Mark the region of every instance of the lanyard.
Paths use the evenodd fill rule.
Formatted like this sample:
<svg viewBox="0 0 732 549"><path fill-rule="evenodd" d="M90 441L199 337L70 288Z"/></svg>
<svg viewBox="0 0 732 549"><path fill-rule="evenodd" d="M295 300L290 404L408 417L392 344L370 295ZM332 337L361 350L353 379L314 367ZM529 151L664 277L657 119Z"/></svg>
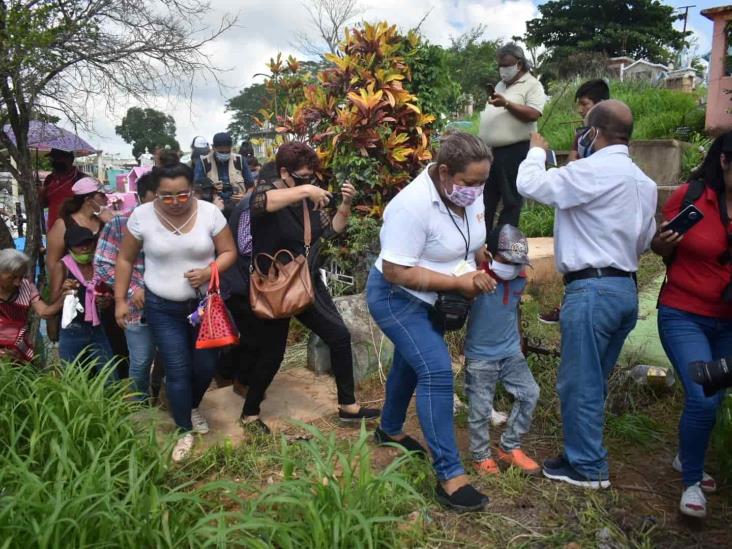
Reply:
<svg viewBox="0 0 732 549"><path fill-rule="evenodd" d="M467 238L456 222L453 216L452 212L447 204L445 204L447 211L449 217L456 228L460 234L462 238L465 243L465 253L464 260L467 261L469 253L471 238L470 231L469 218L466 210L464 213L464 218L467 228Z"/></svg>

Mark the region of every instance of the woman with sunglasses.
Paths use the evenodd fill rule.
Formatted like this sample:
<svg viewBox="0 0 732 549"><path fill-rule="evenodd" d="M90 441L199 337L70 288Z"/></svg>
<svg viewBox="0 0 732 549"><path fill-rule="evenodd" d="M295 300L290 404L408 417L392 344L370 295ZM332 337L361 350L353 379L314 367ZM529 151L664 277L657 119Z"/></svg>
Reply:
<svg viewBox="0 0 732 549"><path fill-rule="evenodd" d="M314 274L320 244L323 239L345 230L355 190L349 182L341 187L343 199L332 220L323 210L330 204L332 194L312 183L320 162L316 152L305 143L293 142L281 145L276 154L276 168L280 179L272 183L260 182L251 200L251 228L253 240L253 258L262 253L273 255L280 250L289 250L295 257L305 253L303 199L307 205L307 213L310 217L312 250L308 256L311 275ZM350 334L320 277L312 276L316 303L296 317L307 327L319 336L330 348L331 364L337 387L340 419L345 422L376 419L380 410L360 407L355 398ZM289 327L289 318L274 320L259 320L255 325L257 340L261 346L256 363L249 377L249 387L240 420L246 430L269 433L268 427L259 419L260 408L265 392L274 378L284 357Z"/></svg>
<svg viewBox="0 0 732 549"><path fill-rule="evenodd" d="M116 319L121 328L126 326L129 313L127 295L134 262L140 251L144 252L145 316L166 368L166 391L173 418L182 435L172 453L173 461L180 461L188 457L194 442L193 433L205 434L210 430L206 420L199 412L198 407L213 376L218 353L217 349L195 350L196 331L187 318L197 307L206 290L206 285L211 275L211 263L216 261L219 271L227 270L236 260L236 248L225 218L214 205L197 199L193 196L193 173L188 166L179 163L158 168L154 171L156 199L135 209L129 219L116 264L117 277L115 287Z"/></svg>
<svg viewBox="0 0 732 549"><path fill-rule="evenodd" d="M694 382L688 371L689 364L695 361L708 362L732 355L732 236L730 222L732 214L732 131L715 139L701 166L692 174L690 183L680 186L667 201L663 209L664 221L652 243L652 249L663 258L667 266L667 278L659 297L658 328L661 341L683 387L685 395L684 407L679 426L679 452L673 462L673 468L682 473L684 490L680 502L680 513L694 517L706 516L706 493L716 491L715 480L704 471L705 456L718 411L726 392L721 391L709 397L705 396L702 386ZM703 218L682 235L666 228L669 221L687 207L689 202L703 214Z"/></svg>

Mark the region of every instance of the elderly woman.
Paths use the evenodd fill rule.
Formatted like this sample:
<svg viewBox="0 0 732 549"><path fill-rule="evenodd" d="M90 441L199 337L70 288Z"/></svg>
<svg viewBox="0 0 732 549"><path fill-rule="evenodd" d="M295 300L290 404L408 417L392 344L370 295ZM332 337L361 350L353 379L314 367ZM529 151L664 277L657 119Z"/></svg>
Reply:
<svg viewBox="0 0 732 549"><path fill-rule="evenodd" d="M61 310L63 302L63 295L59 297L53 304L49 305L43 302L36 287L31 280L27 277L30 265L30 259L23 253L14 249L2 249L0 253L0 356L4 356L21 361L31 361L34 357L34 352L28 328L28 317L31 310L40 317L46 319L52 317ZM72 289L75 285L70 281L63 286L64 291Z"/></svg>
<svg viewBox="0 0 732 549"><path fill-rule="evenodd" d="M445 324L438 320L435 306L439 294L453 296L453 302L462 298L465 313L470 299L481 293L495 291L496 281L484 272L476 270L475 256L484 246L486 239L481 193L491 168L491 151L481 140L468 134L457 132L442 140L436 162L431 164L396 196L386 208L380 236L381 253L370 273L367 285L367 302L372 317L395 346L393 361L386 384L386 398L380 427L374 433L379 444L397 444L412 452L426 453L423 447L403 431L407 409L415 391L417 412L422 430L432 454L438 479L437 496L442 504L459 511L479 511L487 504L488 498L471 486L461 463L453 425L453 384L452 363L444 335Z"/></svg>
<svg viewBox="0 0 732 549"><path fill-rule="evenodd" d="M350 333L320 277L314 275L314 267L317 263L317 250L323 238L345 230L355 190L348 182L341 187L343 199L332 220L323 210L331 201L331 193L313 184L319 160L315 151L304 143L292 142L281 146L276 153L276 163L279 179L272 183L260 182L251 198L251 227L253 239L253 258L262 253L272 255L281 250L289 250L295 257L305 253L304 226L305 214L310 218L312 250L308 258L315 294L315 303L296 317L308 328L321 337L330 349L331 364L337 385L339 416L343 422L375 419L379 414L379 410L359 406L355 397ZM284 358L290 318L273 320L261 320L254 325L260 350L249 378L249 388L240 419L245 429L269 433L268 427L259 419L260 405Z"/></svg>
<svg viewBox="0 0 732 549"><path fill-rule="evenodd" d="M236 260L236 249L231 232L221 212L212 204L196 199L193 194L193 172L187 165L179 163L156 168L153 184L157 198L136 208L130 216L117 259L115 287L116 317L119 326L126 328L131 318L128 295L134 264L140 252L144 252L144 308L146 319L166 368L166 391L172 416L181 434L171 456L175 462L189 457L194 441L193 433L206 434L210 427L198 407L213 376L218 355L218 349L195 349L197 333L188 318L197 308L211 276L211 266L215 261L220 272L226 271Z"/></svg>
<svg viewBox="0 0 732 549"><path fill-rule="evenodd" d="M494 224L496 211L499 201L503 204L497 225L509 224L518 227L523 200L516 187L516 180L520 164L528 155L530 134L537 131L537 121L541 116L546 100L542 85L530 72L530 64L521 48L512 42L498 49L497 58L501 80L496 86L481 115L479 136L493 149L494 160L484 194L485 218L486 229L489 234Z"/></svg>

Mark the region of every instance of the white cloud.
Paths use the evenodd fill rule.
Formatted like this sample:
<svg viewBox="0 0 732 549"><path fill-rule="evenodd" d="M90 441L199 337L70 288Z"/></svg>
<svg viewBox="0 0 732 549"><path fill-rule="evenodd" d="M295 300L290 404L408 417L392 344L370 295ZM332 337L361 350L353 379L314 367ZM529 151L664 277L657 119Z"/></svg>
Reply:
<svg viewBox="0 0 732 549"><path fill-rule="evenodd" d="M239 13L238 25L208 46L206 52L217 66L230 68L217 74L225 88L220 89L214 81L201 81L196 84L191 104L187 98L167 97L149 101L152 106L174 116L177 126L177 139L186 150L195 135L204 135L210 139L215 132L224 130L229 122L229 114L224 111L225 100L256 80L254 74L266 71L265 63L280 51L302 57L293 46L295 33L308 29L307 13L302 3L297 0L213 0L211 19L215 20L225 13ZM432 9L420 29L431 42L443 45L449 44L451 38L480 23L486 27L486 38L508 38L524 33L526 20L536 16L537 12L531 0L428 0L362 0L363 12L360 18L371 21L386 20L404 29L412 28ZM115 113L109 114L102 103L95 105L93 122L95 135L86 136L91 143L107 152L129 154L132 148L115 135L114 129L128 108L137 104L122 98L116 98Z"/></svg>

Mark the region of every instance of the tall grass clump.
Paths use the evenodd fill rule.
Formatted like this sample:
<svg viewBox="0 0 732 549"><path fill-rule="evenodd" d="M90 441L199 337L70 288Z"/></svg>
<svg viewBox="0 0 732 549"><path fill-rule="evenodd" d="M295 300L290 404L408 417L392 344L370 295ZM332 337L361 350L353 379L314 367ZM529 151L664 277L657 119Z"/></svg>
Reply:
<svg viewBox="0 0 732 549"><path fill-rule="evenodd" d="M699 106L699 95L653 86L648 82L630 80L622 82L615 80L610 82L611 97L626 102L634 114L634 126L633 139L689 138L703 132L704 122L704 108ZM551 98L539 123L539 130L548 140L552 148L559 150L567 150L571 148L576 128L582 125L580 117L577 113L574 98L576 90L582 82L582 78L552 83L549 91ZM688 128L687 133L683 135L678 134L676 130L684 127Z"/></svg>
<svg viewBox="0 0 732 549"><path fill-rule="evenodd" d="M728 393L723 402L717 416L717 421L713 435L713 445L719 461L720 474L728 482L732 481L732 393Z"/></svg>

